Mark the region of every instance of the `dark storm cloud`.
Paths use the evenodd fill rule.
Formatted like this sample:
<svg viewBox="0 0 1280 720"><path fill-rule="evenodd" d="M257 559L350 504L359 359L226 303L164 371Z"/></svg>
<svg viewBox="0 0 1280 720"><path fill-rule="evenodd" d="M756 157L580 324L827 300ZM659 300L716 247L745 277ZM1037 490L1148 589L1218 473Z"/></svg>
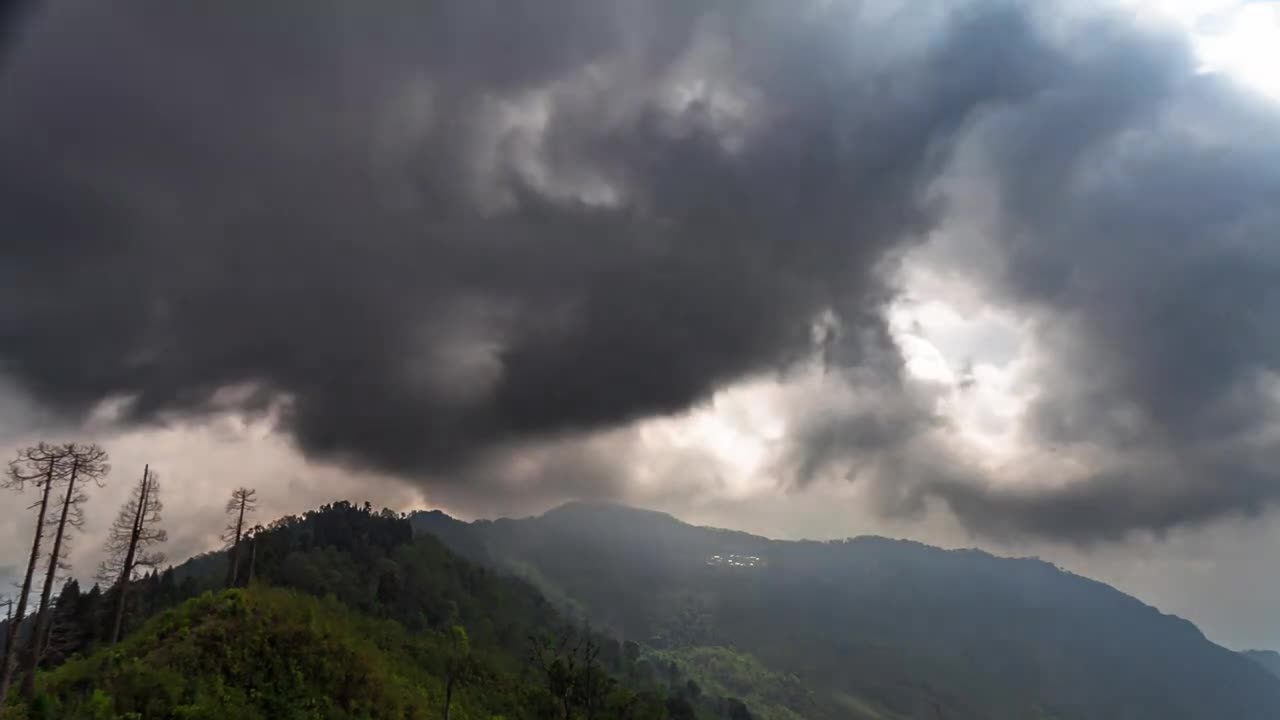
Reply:
<svg viewBox="0 0 1280 720"><path fill-rule="evenodd" d="M309 456L536 497L618 491L609 444L573 449L563 439L687 408L730 382L821 352L855 408L829 406L799 424L780 465L799 486L841 463L874 480L885 511L915 513L938 497L976 532L1038 534L1084 542L1265 509L1278 494L1275 395L1280 129L1274 108L1198 73L1187 42L1082 4L984 0L924 8L919 2L605 1L212 4L138 1L111 5L50 1L29 22L0 72L0 371L40 402L76 420L108 399L128 398L124 421L141 424L220 411L282 409L281 426ZM995 188L1000 201L986 260L964 270L1033 322L1042 358L1027 436L1035 447L1070 460L1074 475L1047 482L1025 467L1016 486L990 482L949 438L932 393L905 381L883 317L894 260L949 217L933 183L958 163ZM527 453L549 439L557 449L525 471ZM815 323L832 325L840 341L814 340Z"/></svg>
<svg viewBox="0 0 1280 720"><path fill-rule="evenodd" d="M2 62L14 38L19 32L30 4L29 0L0 0L0 62Z"/></svg>
<svg viewBox="0 0 1280 720"><path fill-rule="evenodd" d="M981 107L1025 95L1050 58L1021 13L984 7L943 17L824 3L565 2L277 3L256 8L224 3L46 4L0 80L0 219L7 231L0 253L0 357L4 372L44 402L81 417L105 398L129 397L127 420L139 422L285 400L284 425L307 453L402 472L448 469L479 451L513 441L605 427L685 408L725 383L809 353L813 318L829 310L848 325L875 324L888 293L875 268L930 227L936 214L925 193L952 140Z"/></svg>

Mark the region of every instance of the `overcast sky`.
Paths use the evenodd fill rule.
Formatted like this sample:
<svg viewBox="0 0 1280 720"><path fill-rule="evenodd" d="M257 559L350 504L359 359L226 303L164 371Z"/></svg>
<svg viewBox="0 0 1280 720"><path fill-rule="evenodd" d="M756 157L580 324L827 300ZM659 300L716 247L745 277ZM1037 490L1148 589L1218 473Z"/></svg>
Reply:
<svg viewBox="0 0 1280 720"><path fill-rule="evenodd" d="M608 499L661 508L689 520L790 538L885 534L1049 559L1188 618L1230 647L1280 646L1280 576L1269 563L1280 527L1280 17L1277 3L1210 0L803 0L307 1L261 5L135 0L107 5L44 0L0 29L0 448L71 437L102 442L115 465L72 555L78 574L91 576L102 533L146 462L160 472L173 559L216 546L225 495L238 484L258 487L263 520L342 497L400 508L439 507L466 518L538 512L571 498ZM0 510L0 574L17 572L31 519L15 495Z"/></svg>

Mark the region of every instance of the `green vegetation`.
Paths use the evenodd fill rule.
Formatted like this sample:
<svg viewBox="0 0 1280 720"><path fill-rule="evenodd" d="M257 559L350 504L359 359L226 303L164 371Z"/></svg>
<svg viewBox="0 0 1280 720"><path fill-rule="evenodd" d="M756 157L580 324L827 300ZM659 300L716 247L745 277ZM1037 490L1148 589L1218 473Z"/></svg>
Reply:
<svg viewBox="0 0 1280 720"><path fill-rule="evenodd" d="M813 693L797 677L771 671L752 656L724 647L711 647L703 646L653 652L652 657L656 665L667 667L674 663L705 692L743 699L758 717L768 720L803 720L819 713Z"/></svg>
<svg viewBox="0 0 1280 720"><path fill-rule="evenodd" d="M293 591L256 587L205 594L153 619L119 645L66 663L41 677L36 701L26 711L31 718L106 720L129 720L149 718L280 720L413 720L442 717L448 696L450 720L502 717L519 718L557 717L545 710L559 699L533 677L503 672L485 657L474 657L458 643L467 634L457 625L447 632L408 633L398 622L355 614L332 597L322 600ZM656 698L640 698L602 677L597 698L602 711L626 705L642 712L633 717L665 718L665 706ZM559 681L570 686L579 680L567 676Z"/></svg>
<svg viewBox="0 0 1280 720"><path fill-rule="evenodd" d="M85 595L69 582L53 618L68 630L61 655L45 658L32 695L10 701L8 720L129 720L258 718L274 720L414 719L418 718L536 720L750 720L745 704L655 675L632 645L566 621L531 585L460 558L431 536L414 536L406 517L342 502L243 533L234 574L226 553L201 557L175 571L149 575L131 584L126 639L112 645L111 604L97 588ZM220 589L227 578L246 586Z"/></svg>
<svg viewBox="0 0 1280 720"><path fill-rule="evenodd" d="M1015 561L875 539L836 543L778 543L738 533L687 526L666 516L612 507L572 506L533 520L463 524L436 513L414 518L341 502L259 527L239 522L239 551L215 553L130 581L121 605L118 585L86 591L69 581L50 605L37 675L20 674L24 692L10 699L5 720L344 719L553 720L1141 720L1261 719L1280 706L1280 682L1256 661L1210 644L1192 627L1107 588L1034 561ZM749 566L706 561L728 553L762 558ZM27 645L33 624L29 619L11 634ZM120 607L124 640L112 643ZM524 577L553 592L551 601Z"/></svg>
<svg viewBox="0 0 1280 720"><path fill-rule="evenodd" d="M42 677L34 717L102 719L117 718L228 718L298 720L313 718L427 718L441 696L439 684L419 659L439 656L440 640L432 635L408 636L397 623L356 616L332 599L322 600L287 591L257 588L205 594L153 619L118 646L66 663ZM471 714L457 713L457 718L490 717L503 709L492 705L496 695L487 692L468 703Z"/></svg>

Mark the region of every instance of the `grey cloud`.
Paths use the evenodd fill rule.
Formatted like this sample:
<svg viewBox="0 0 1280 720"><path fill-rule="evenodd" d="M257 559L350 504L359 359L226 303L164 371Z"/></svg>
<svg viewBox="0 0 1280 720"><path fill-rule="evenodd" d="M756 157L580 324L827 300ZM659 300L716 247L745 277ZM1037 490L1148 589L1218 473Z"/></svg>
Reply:
<svg viewBox="0 0 1280 720"><path fill-rule="evenodd" d="M1218 76L1198 74L1187 41L1101 14L1094 20L1055 26L1062 50L1037 93L1018 102L988 107L962 142L948 176L992 185L994 207L951 206L948 221L969 212L987 213L986 234L941 256L958 261L948 268L983 286L991 299L1031 321L1039 360L1029 381L1038 389L1023 429L1027 462L993 473L948 436L930 393L900 393L813 413L794 438L792 470L804 477L825 471L877 482L891 514L919 514L933 498L945 504L969 531L989 537L1041 536L1084 545L1232 517L1257 517L1280 499L1280 395L1275 382L1280 346L1274 319L1280 309L1280 212L1280 116L1275 105Z"/></svg>
<svg viewBox="0 0 1280 720"><path fill-rule="evenodd" d="M1030 92L1049 57L1021 12L997 4L944 14L905 13L905 5L808 4L566 1L553 3L436 2L379 4L278 3L266 8L142 1L109 8L53 1L42 8L0 80L0 217L11 232L0 251L0 368L37 398L76 419L107 398L128 397L126 421L144 423L238 407L254 411L283 402L282 426L309 456L439 478L492 448L602 428L685 408L731 380L808 355L813 318L830 311L851 327L880 324L878 308L890 296L877 266L937 220L925 188L978 108ZM860 47L858 38L888 35L900 44Z"/></svg>
<svg viewBox="0 0 1280 720"><path fill-rule="evenodd" d="M1140 34L1104 52L1089 49L1066 85L1022 107L998 111L975 136L998 182L1003 208L993 239L1002 262L982 279L1003 299L1034 319L1042 360L1034 379L1039 390L1025 429L1034 445L1082 465L1048 488L1027 471L1020 486L998 490L983 482L942 483L934 488L973 529L988 532L1038 534L1085 543L1145 531L1157 533L1226 516L1257 516L1280 499L1280 436L1275 374L1280 364L1280 333L1274 324L1280 307L1280 212L1280 115L1274 105L1216 76L1195 75L1188 53Z"/></svg>
<svg viewBox="0 0 1280 720"><path fill-rule="evenodd" d="M1280 128L1274 111L1213 77L1198 76L1186 42L1078 4L981 0L922 10L917 2L656 1L276 3L267 8L138 0L110 7L50 1L30 20L0 74L0 223L0 371L42 404L77 422L105 400L127 398L123 423L146 425L228 411L278 414L281 428L309 457L419 478L433 494L467 503L491 491L522 505L558 495L626 494L616 462L630 453L590 439L639 419L686 410L732 381L786 367L819 351L852 391L853 409L830 407L800 423L778 466L796 486L841 463L873 481L886 512L913 514L937 497L972 530L994 534L1035 534L1084 542L1262 510L1275 498L1270 377L1277 364L1275 198L1280 196ZM883 317L894 291L885 270L949 217L937 185L959 162L994 183L999 199L989 258L960 267L1034 322L1043 358L1028 437L1090 467L1069 482L1044 483L1027 467L1015 492L974 469L935 410L936 392L905 381ZM833 318L839 342L812 338L820 319Z"/></svg>
<svg viewBox="0 0 1280 720"><path fill-rule="evenodd" d="M19 33L31 4L29 0L0 0L0 61L3 61L4 57L14 39Z"/></svg>

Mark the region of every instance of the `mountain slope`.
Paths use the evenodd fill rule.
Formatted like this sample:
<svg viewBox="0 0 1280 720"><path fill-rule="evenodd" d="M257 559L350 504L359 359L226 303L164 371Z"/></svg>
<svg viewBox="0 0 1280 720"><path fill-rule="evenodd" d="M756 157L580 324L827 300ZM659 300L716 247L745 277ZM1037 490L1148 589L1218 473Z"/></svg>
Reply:
<svg viewBox="0 0 1280 720"><path fill-rule="evenodd" d="M300 718L433 718L442 698L442 682L412 657L440 649L429 635L410 640L397 624L358 617L334 601L325 602L296 593L259 588L201 596L155 618L119 646L66 663L42 678L39 715L61 718L114 718L141 717L277 719ZM509 710L513 702L497 693L472 693L457 703L455 717L486 717Z"/></svg>
<svg viewBox="0 0 1280 720"><path fill-rule="evenodd" d="M604 633L569 623L529 584L461 558L432 536L414 533L405 516L339 502L305 514L281 518L253 536L238 576L249 587L225 591L217 588L228 569L226 553L203 556L185 566L137 581L130 592L134 608L124 643L104 647L96 632L75 639L58 658L48 658L36 680L40 692L30 701L14 697L4 720L142 720L250 718L307 720L447 718L453 720L750 720L752 713L742 701L700 687L673 665L656 674L649 659ZM94 608L70 602L66 627L94 622ZM445 697L453 698L450 712L444 712Z"/></svg>
<svg viewBox="0 0 1280 720"><path fill-rule="evenodd" d="M1273 674L1280 678L1280 653L1269 650L1246 650L1241 652L1242 655L1259 664Z"/></svg>
<svg viewBox="0 0 1280 720"><path fill-rule="evenodd" d="M1038 560L998 558L978 551L945 551L910 542L871 537L831 543L774 541L738 532L690 526L663 514L610 505L569 504L536 518L464 524L438 514L419 514L414 522L474 559L528 574L550 595L568 597L596 623L660 649L685 652L698 648L727 647L759 660L774 673L793 674L816 693L817 707L796 710L816 717L946 718L950 720L1075 720L1245 720L1280 717L1280 681L1248 659L1209 642L1192 624L1160 612L1103 584L1070 574Z"/></svg>

